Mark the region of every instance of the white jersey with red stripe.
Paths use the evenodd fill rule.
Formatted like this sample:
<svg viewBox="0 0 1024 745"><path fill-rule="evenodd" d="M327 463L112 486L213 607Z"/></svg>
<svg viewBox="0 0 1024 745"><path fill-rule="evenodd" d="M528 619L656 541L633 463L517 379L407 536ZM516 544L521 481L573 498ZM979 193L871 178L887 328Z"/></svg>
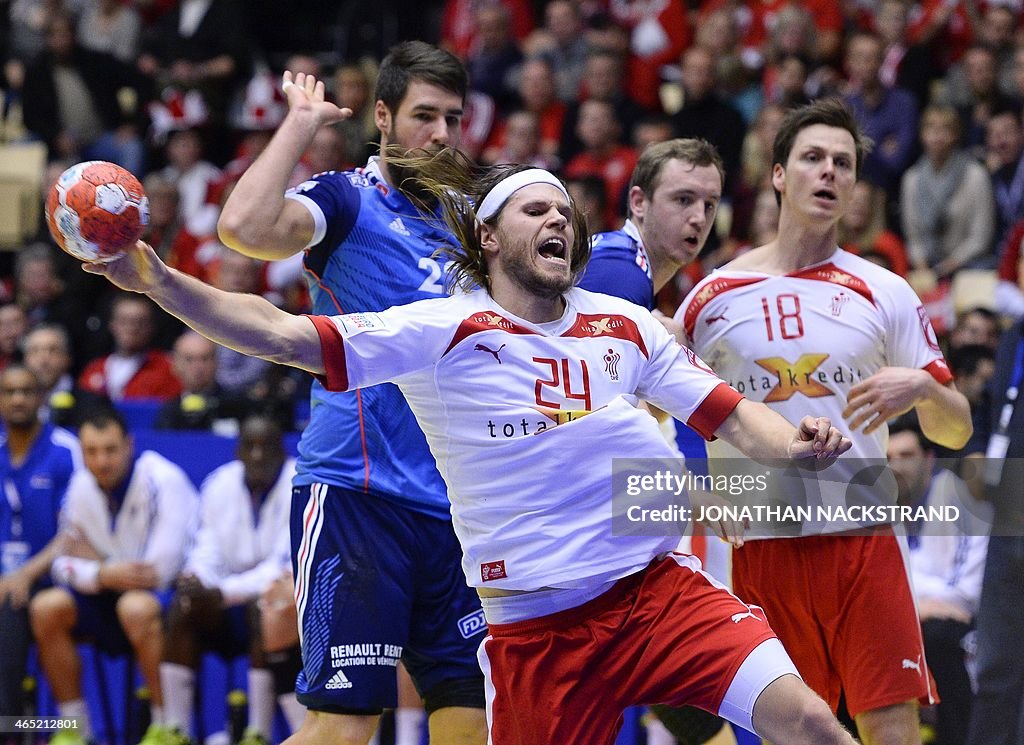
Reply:
<svg viewBox="0 0 1024 745"><path fill-rule="evenodd" d="M670 458L674 455L660 434L655 418L629 403L632 395L649 400L709 438L742 398L703 366L689 350L677 344L646 310L616 298L574 289L565 294L566 311L558 321L536 325L509 313L482 291L391 308L382 312L311 318L321 336L328 389L343 390L392 381L400 387L422 427L449 489L454 525L464 551L463 566L470 585L520 590L580 586L624 576L647 565L656 554L672 549L679 538L612 534L612 462L614 458Z"/></svg>
<svg viewBox="0 0 1024 745"><path fill-rule="evenodd" d="M940 384L953 380L920 299L901 277L839 248L830 258L787 275L774 275L751 271L716 270L694 287L676 313L675 319L682 324L688 344L709 366L747 398L765 403L795 424L805 415L827 416L840 429L850 388L886 366L926 369ZM865 459L884 463L888 434L884 425L868 436L861 431L850 434L854 447L821 476L845 492L855 469L865 467ZM726 443L717 441L707 446L711 458L743 457ZM873 488L875 504L891 504L891 500Z"/></svg>

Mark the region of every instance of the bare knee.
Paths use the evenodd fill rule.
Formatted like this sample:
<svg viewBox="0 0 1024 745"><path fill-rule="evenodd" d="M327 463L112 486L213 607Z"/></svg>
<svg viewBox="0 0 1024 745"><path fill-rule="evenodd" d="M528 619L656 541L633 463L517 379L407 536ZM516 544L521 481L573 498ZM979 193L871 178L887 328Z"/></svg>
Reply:
<svg viewBox="0 0 1024 745"><path fill-rule="evenodd" d="M439 708L429 716L430 742L439 745L483 745L487 744L488 734L484 708L454 707Z"/></svg>
<svg viewBox="0 0 1024 745"><path fill-rule="evenodd" d="M377 727L379 716L364 716L333 714L311 710L307 710L306 716L301 727L285 741L282 745L366 745L372 736Z"/></svg>
<svg viewBox="0 0 1024 745"><path fill-rule="evenodd" d="M44 641L51 636L69 633L77 621L77 612L74 600L70 593L62 588L53 587L43 590L35 595L32 599L29 606L29 612L31 627L37 641Z"/></svg>
<svg viewBox="0 0 1024 745"><path fill-rule="evenodd" d="M920 741L917 710L915 702L907 702L864 712L855 717L861 739L865 745L919 745Z"/></svg>
<svg viewBox="0 0 1024 745"><path fill-rule="evenodd" d="M129 641L135 646L154 632L154 625L160 626L161 608L156 596L147 591L128 591L119 597L116 606L116 611L118 619Z"/></svg>
<svg viewBox="0 0 1024 745"><path fill-rule="evenodd" d="M806 686L800 679L793 675L786 675L774 681L762 692L754 706L753 723L759 735L772 742L780 742L811 745L852 745L854 741L834 716L824 701Z"/></svg>

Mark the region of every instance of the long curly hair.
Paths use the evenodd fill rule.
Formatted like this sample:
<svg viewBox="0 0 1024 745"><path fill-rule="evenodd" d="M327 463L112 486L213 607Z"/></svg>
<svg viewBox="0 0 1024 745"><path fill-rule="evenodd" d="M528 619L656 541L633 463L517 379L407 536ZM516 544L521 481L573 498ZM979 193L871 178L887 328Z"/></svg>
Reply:
<svg viewBox="0 0 1024 745"><path fill-rule="evenodd" d="M496 185L508 177L532 167L518 164L501 164L488 167L478 166L458 150L446 147L437 152L416 151L404 154L398 149L389 148L386 157L389 164L397 164L404 173L409 173L397 187L427 213L439 208L441 217L456 243L440 247L435 255L447 257L452 265L447 280L450 289L470 290L476 287L490 289L489 270L480 239L480 226L474 209ZM574 284L590 259L590 242L584 215L575 203L571 203L575 239L571 251L570 268ZM500 222L504 206L484 223L495 227Z"/></svg>

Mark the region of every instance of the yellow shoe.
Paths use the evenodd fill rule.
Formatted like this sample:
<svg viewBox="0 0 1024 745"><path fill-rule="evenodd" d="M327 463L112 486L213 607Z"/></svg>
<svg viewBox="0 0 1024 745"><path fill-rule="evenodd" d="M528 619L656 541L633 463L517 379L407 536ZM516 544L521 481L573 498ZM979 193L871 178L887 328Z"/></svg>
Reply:
<svg viewBox="0 0 1024 745"><path fill-rule="evenodd" d="M49 745L88 745L86 740L78 730L61 730L52 735L49 740Z"/></svg>
<svg viewBox="0 0 1024 745"><path fill-rule="evenodd" d="M177 727L173 727L156 724L151 724L140 741L139 745L191 745L191 739Z"/></svg>

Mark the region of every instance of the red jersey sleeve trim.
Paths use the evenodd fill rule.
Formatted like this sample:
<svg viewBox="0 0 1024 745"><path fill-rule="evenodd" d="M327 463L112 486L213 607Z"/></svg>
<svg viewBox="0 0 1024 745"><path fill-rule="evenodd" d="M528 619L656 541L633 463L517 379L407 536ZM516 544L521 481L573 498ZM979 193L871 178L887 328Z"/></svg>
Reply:
<svg viewBox="0 0 1024 745"><path fill-rule="evenodd" d="M715 387L705 398L687 421L687 425L707 441L714 441L715 437L715 432L744 397L726 383L722 382Z"/></svg>
<svg viewBox="0 0 1024 745"><path fill-rule="evenodd" d="M305 315L315 327L319 337L326 374L313 376L329 391L348 391L348 383L344 344L343 338L335 325L327 316Z"/></svg>
<svg viewBox="0 0 1024 745"><path fill-rule="evenodd" d="M926 365L923 369L927 371L940 385L945 385L954 380L953 375L944 359L937 359Z"/></svg>

